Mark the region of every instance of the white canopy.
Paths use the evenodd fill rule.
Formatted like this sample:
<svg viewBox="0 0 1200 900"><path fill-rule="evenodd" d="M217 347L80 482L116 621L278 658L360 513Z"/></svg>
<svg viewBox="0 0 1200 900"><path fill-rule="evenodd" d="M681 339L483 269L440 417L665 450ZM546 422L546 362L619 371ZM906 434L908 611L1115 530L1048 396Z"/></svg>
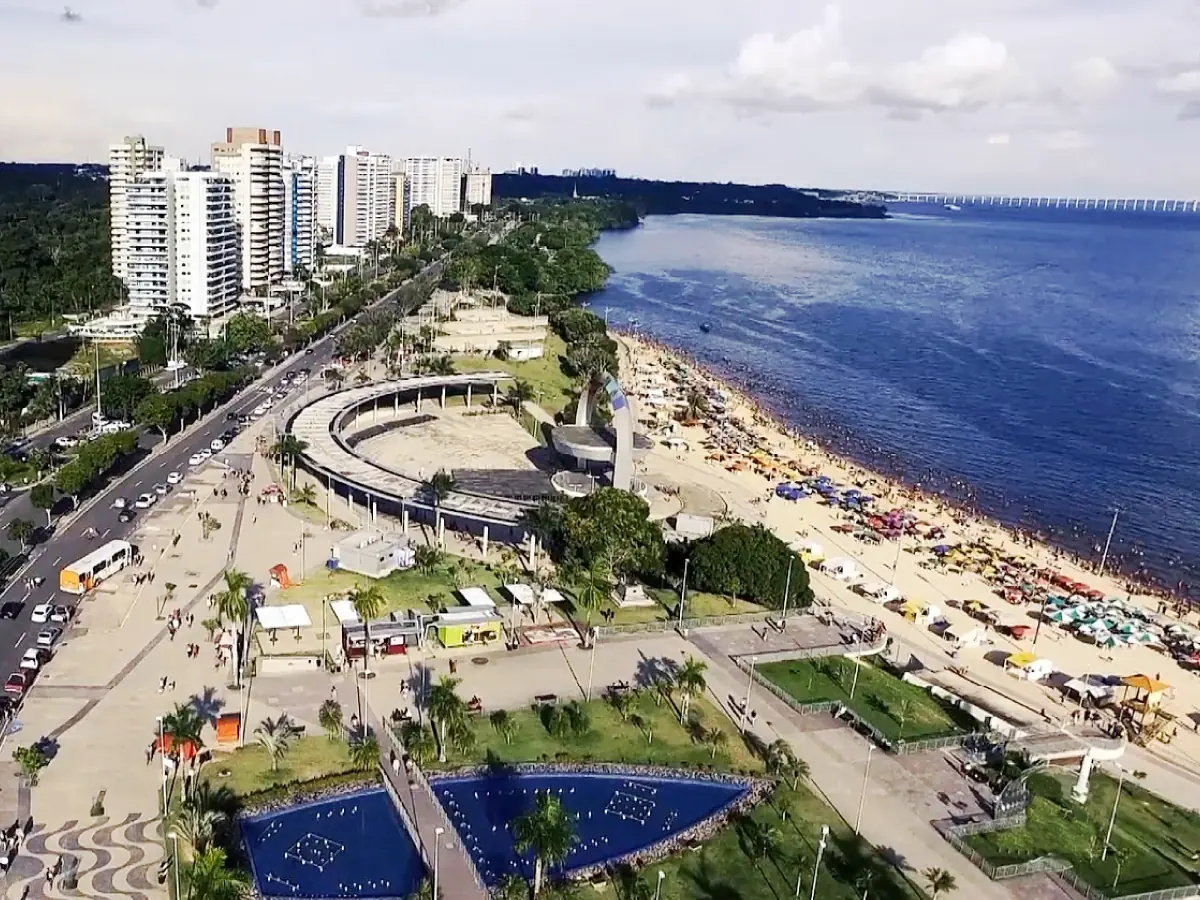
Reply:
<svg viewBox="0 0 1200 900"><path fill-rule="evenodd" d="M259 606L255 611L260 626L269 630L288 628L296 628L312 626L311 620L305 606L301 604L289 604L281 606Z"/></svg>
<svg viewBox="0 0 1200 900"><path fill-rule="evenodd" d="M479 608L495 608L495 603L484 588L480 587L469 587L459 589L458 593L469 606Z"/></svg>
<svg viewBox="0 0 1200 900"><path fill-rule="evenodd" d="M510 584L503 587L518 605L530 606L534 604L536 595L532 586L525 584ZM542 593L542 602L546 604L554 604L563 602L565 598L556 588L546 588Z"/></svg>
<svg viewBox="0 0 1200 900"><path fill-rule="evenodd" d="M330 608L341 625L346 625L359 623L360 619L351 602L346 599L341 599L330 602Z"/></svg>

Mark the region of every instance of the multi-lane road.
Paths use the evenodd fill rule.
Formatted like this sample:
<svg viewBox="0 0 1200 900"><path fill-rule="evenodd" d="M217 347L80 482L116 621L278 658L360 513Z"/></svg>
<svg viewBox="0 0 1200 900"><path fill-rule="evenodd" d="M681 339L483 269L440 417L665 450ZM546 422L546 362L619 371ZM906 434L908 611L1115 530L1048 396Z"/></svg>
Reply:
<svg viewBox="0 0 1200 900"><path fill-rule="evenodd" d="M308 368L316 379L331 360L340 327L305 351L290 357L215 411L200 425L171 440L124 476L119 476L86 502L86 509L59 527L49 540L35 549L30 562L12 576L0 594L0 602L16 601L25 603L16 619L0 619L0 680L16 670L23 652L35 643L38 631L50 626L31 623L32 608L41 602L74 607L80 598L57 591L60 570L108 540L128 538L148 511L138 511L133 522L121 523L112 502L120 496L132 502L140 493L153 492L155 485L164 483L169 472L179 472L186 477L189 470L188 458L232 426L226 415L248 414L278 387L284 375ZM80 429L80 421L66 421L39 436L38 443L50 442L59 434L70 434ZM156 434L148 431L142 435L143 446L152 447L161 441ZM31 589L26 586L27 579L44 578L41 586ZM100 535L90 540L83 534L91 527ZM3 521L9 521L17 511L3 510ZM32 521L44 521L44 514L29 507L36 516ZM8 506L14 506L24 498L18 496ZM394 291L379 302L393 298Z"/></svg>

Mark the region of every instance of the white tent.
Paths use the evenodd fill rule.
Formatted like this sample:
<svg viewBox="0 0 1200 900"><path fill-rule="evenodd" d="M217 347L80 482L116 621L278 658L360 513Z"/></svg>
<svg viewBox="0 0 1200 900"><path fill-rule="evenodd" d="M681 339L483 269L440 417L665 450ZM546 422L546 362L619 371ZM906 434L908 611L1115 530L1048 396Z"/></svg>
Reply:
<svg viewBox="0 0 1200 900"><path fill-rule="evenodd" d="M844 557L835 557L821 563L819 570L833 579L850 582L860 576L856 563L851 559Z"/></svg>

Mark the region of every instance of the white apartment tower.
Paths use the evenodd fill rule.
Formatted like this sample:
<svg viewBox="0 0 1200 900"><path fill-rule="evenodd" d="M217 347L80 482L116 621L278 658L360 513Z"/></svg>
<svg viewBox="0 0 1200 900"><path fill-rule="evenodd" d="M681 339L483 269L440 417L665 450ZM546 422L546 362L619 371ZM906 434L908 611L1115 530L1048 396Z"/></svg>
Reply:
<svg viewBox="0 0 1200 900"><path fill-rule="evenodd" d="M128 187L128 284L130 312L137 318L151 318L171 306L182 305L192 316L206 318L220 315L234 307L241 293L239 228L236 213L236 185L233 179L218 173L182 170L142 172Z"/></svg>
<svg viewBox="0 0 1200 900"><path fill-rule="evenodd" d="M315 262L315 249L318 238L317 211L318 207L318 165L312 157L294 157L285 159L283 167L284 201L284 271L290 275L300 266L311 273Z"/></svg>
<svg viewBox="0 0 1200 900"><path fill-rule="evenodd" d="M113 274L123 281L127 281L129 272L128 216L129 212L128 188L140 173L161 169L164 158L164 149L160 146L149 146L143 136L128 136L120 143L113 144L109 146L111 257Z"/></svg>
<svg viewBox="0 0 1200 900"><path fill-rule="evenodd" d="M280 132L259 128L227 128L225 142L212 144L212 169L233 179L236 189L236 202L242 252L242 284L246 290L263 294L284 276L284 213L283 157Z"/></svg>
<svg viewBox="0 0 1200 900"><path fill-rule="evenodd" d="M489 170L472 165L464 175L463 212L471 212L475 206L491 207L492 201L492 176Z"/></svg>
<svg viewBox="0 0 1200 900"><path fill-rule="evenodd" d="M318 168L318 224L331 230L334 244L341 247L360 248L373 241L381 240L396 219L396 196L391 157L383 154L372 153L361 147L350 146L343 155L325 159Z"/></svg>
<svg viewBox="0 0 1200 900"><path fill-rule="evenodd" d="M416 157L405 159L405 175L407 183L405 221L409 221L412 209L422 205L426 205L435 217L444 218L462 210L462 201L464 162L461 158L437 157Z"/></svg>

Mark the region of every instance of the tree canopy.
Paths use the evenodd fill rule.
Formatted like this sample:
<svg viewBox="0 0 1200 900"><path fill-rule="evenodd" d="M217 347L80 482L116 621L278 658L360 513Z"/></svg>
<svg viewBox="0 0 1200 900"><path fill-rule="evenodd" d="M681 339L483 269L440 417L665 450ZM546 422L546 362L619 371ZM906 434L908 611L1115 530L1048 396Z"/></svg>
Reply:
<svg viewBox="0 0 1200 900"><path fill-rule="evenodd" d="M772 532L759 525L751 526L739 523L722 528L710 536L690 544L689 583L694 589L714 593L737 596L775 609L782 608L789 563L792 569L788 602L789 608L809 607L813 599L807 570L801 558ZM681 557L672 567L682 569Z"/></svg>
<svg viewBox="0 0 1200 900"><path fill-rule="evenodd" d="M610 488L600 488L586 497L571 499L562 506L560 515L549 509L537 511L540 521L531 525L558 561L577 571L606 568L619 577L656 573L662 570L665 548L661 526L649 519L649 506L646 501L628 492Z"/></svg>

